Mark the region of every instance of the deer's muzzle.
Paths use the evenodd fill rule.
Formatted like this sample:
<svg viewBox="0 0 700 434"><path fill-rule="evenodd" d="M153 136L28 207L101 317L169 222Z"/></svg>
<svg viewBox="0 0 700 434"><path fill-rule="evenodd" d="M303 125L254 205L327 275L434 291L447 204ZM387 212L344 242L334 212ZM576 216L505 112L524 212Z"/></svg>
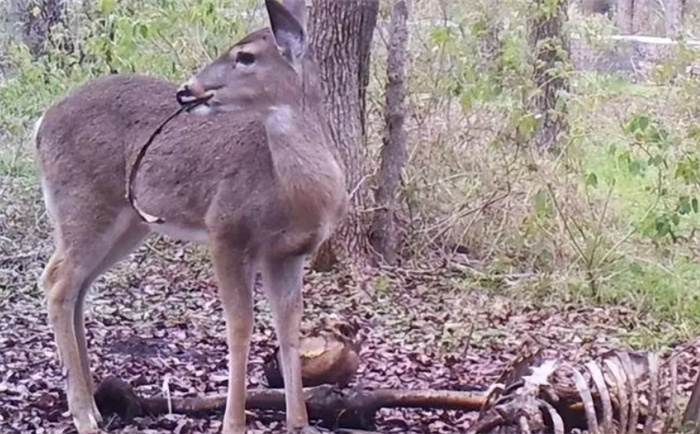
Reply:
<svg viewBox="0 0 700 434"><path fill-rule="evenodd" d="M177 101L182 105L188 105L195 102L207 100L213 96L213 92L206 89L195 79L191 79L186 83L184 84L177 90L176 95Z"/></svg>

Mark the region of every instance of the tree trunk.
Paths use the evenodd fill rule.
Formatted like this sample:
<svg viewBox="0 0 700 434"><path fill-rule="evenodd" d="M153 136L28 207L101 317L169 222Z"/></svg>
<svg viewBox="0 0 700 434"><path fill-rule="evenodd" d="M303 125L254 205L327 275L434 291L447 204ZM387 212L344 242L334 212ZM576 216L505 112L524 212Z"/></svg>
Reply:
<svg viewBox="0 0 700 434"><path fill-rule="evenodd" d="M10 25L16 25L20 33L19 38L23 43L27 45L33 55L38 56L45 53L45 45L50 36L51 27L61 22L63 15L65 4L65 0L10 0L7 5L7 17Z"/></svg>
<svg viewBox="0 0 700 434"><path fill-rule="evenodd" d="M664 2L665 12L665 28L666 36L673 39L678 33L681 27L682 22L683 0L667 0Z"/></svg>
<svg viewBox="0 0 700 434"><path fill-rule="evenodd" d="M501 37L504 27L504 18L507 14L503 0L480 0L478 4L478 8L480 19L484 22L484 26L473 35L476 37L476 43L478 56L477 73L487 75L496 86L497 84L499 92L502 85L503 69L503 64L500 60L503 53L503 42Z"/></svg>
<svg viewBox="0 0 700 434"><path fill-rule="evenodd" d="M356 259L366 258L369 249L368 226L363 211L369 202L369 191L364 184L365 178L362 149L366 140L365 129L365 94L369 79L370 51L380 0L339 1L335 0L314 0L310 14L309 31L312 45L319 63L329 116L330 132L337 150L342 159L346 175L346 183L351 196L351 204L347 216L331 238L320 248L311 265L318 270L326 270L345 257Z"/></svg>
<svg viewBox="0 0 700 434"><path fill-rule="evenodd" d="M615 0L581 0L581 10L585 15L598 14L605 15L611 18L614 11Z"/></svg>
<svg viewBox="0 0 700 434"><path fill-rule="evenodd" d="M633 0L633 33L638 34L647 34L650 30L652 14L651 12L652 4L652 0Z"/></svg>
<svg viewBox="0 0 700 434"><path fill-rule="evenodd" d="M405 103L405 61L408 36L407 25L408 9L407 0L395 0L391 16L391 26L389 38L385 111L385 126L381 156L381 165L378 175L378 184L375 194L376 209L371 237L372 245L377 253L388 263L393 263L397 260L396 247L396 235L394 225L395 198L394 193L399 180L401 170L405 164L406 156L406 135L404 124L406 110Z"/></svg>
<svg viewBox="0 0 700 434"><path fill-rule="evenodd" d="M617 25L621 33L626 34L632 34L634 31L633 25L634 9L634 4L635 0L617 0L617 4L616 19Z"/></svg>
<svg viewBox="0 0 700 434"><path fill-rule="evenodd" d="M568 78L562 70L563 65L569 64L569 48L568 39L563 31L563 25L567 17L567 0L558 0L553 2L548 0L536 0L534 14L529 24L529 39L534 59L533 82L537 89L529 102L530 110L540 118L534 132L534 138L535 144L539 150L554 149L561 136L567 133L569 128L565 106L558 103L558 93L569 89Z"/></svg>

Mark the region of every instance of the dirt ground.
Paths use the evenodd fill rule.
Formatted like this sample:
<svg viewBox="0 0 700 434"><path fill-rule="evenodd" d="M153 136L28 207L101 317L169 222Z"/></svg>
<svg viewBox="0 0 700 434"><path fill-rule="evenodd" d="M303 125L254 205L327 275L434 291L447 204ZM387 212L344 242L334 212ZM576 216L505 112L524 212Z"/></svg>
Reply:
<svg viewBox="0 0 700 434"><path fill-rule="evenodd" d="M367 340L361 351L361 366L355 383L371 388L426 388L464 390L487 387L511 364L523 346L547 348L547 355L581 363L612 348L624 348L624 336L640 324L640 314L626 307L605 307L532 301L528 296L510 291L470 288L463 274L437 267L387 272L359 270L342 274L306 274L304 326L311 327L323 316L334 315L358 321ZM209 263L202 249L155 238L95 283L87 301L87 327L90 355L96 380L115 375L132 384L142 396L162 395L162 385L167 381L172 395L225 394L227 365L223 320ZM30 179L0 178L0 411L0 433L74 433L66 408L63 379L46 316L43 294L35 283L51 251L51 237L37 185ZM475 415L452 411L384 410L379 416L378 431L389 433L464 433ZM221 414L201 419L172 416L139 419L127 427L114 420L108 427L110 433L219 433ZM256 319L249 370L249 387L265 387L261 361L276 345L268 306L258 287L256 291ZM686 393L697 373L699 348L693 347L682 353L679 363L680 384ZM249 433L283 432L283 414L254 414L250 416Z"/></svg>

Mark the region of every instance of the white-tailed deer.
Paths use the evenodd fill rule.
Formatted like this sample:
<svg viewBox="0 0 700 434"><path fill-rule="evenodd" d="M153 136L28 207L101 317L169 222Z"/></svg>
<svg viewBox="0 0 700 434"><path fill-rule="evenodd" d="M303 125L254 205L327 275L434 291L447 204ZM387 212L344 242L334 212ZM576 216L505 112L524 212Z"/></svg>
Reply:
<svg viewBox="0 0 700 434"><path fill-rule="evenodd" d="M274 316L285 380L287 427L290 432L311 432L302 391L298 348L302 301L301 292L304 259L328 236L345 212L347 198L342 171L331 149L324 118L320 85L314 62L306 56L304 0L265 1L271 27L252 32L179 88L158 78L135 75L112 75L88 83L48 109L37 126L35 138L45 202L55 228L56 248L41 278L47 297L49 319L67 377L67 403L79 434L97 433L101 417L93 400L93 384L86 345L83 312L85 294L95 278L132 251L153 231L188 241L206 242L210 247L226 322L229 353L229 386L223 428L225 434L245 433L246 368L253 325L253 283L259 269ZM125 197L126 175L138 151L165 117L177 108L176 98L183 106L194 100L206 102L194 109L206 115L184 114L174 118L156 135L135 179L133 191L144 212L162 218L165 222L150 224L142 220Z"/></svg>

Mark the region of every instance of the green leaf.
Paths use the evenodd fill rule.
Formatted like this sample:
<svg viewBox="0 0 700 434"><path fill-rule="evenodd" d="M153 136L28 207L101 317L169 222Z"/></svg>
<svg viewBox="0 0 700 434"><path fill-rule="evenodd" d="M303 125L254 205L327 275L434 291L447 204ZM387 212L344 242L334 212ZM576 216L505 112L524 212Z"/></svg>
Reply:
<svg viewBox="0 0 700 434"><path fill-rule="evenodd" d="M534 131L537 125L538 119L531 113L527 113L519 118L517 127L520 134L527 136L531 135Z"/></svg>
<svg viewBox="0 0 700 434"><path fill-rule="evenodd" d="M585 183L586 186L595 187L593 188L597 187L598 183L597 177L595 173L591 172L586 176Z"/></svg>
<svg viewBox="0 0 700 434"><path fill-rule="evenodd" d="M650 119L644 115L635 115L631 121L628 128L631 133L642 132L646 130L650 123Z"/></svg>
<svg viewBox="0 0 700 434"><path fill-rule="evenodd" d="M467 111L471 109L473 105L473 96L471 92L467 91L461 93L461 95L459 100L461 109L464 111Z"/></svg>
<svg viewBox="0 0 700 434"><path fill-rule="evenodd" d="M638 159L634 159L628 162L628 169L631 174L634 175L642 175L643 173L643 169L644 169L641 163Z"/></svg>
<svg viewBox="0 0 700 434"><path fill-rule="evenodd" d="M539 190L534 197L534 206L535 214L539 216L548 216L552 214L550 199L549 194L546 190Z"/></svg>
<svg viewBox="0 0 700 434"><path fill-rule="evenodd" d="M655 155L657 156L650 157L648 163L651 166L659 166L663 164L664 162L664 158L660 155Z"/></svg>
<svg viewBox="0 0 700 434"><path fill-rule="evenodd" d="M691 201L691 205L694 212L697 213L698 213L698 199L694 197Z"/></svg>
<svg viewBox="0 0 700 434"><path fill-rule="evenodd" d="M148 38L149 33L149 29L147 25L142 23L138 23L137 26L138 33L144 38Z"/></svg>
<svg viewBox="0 0 700 434"><path fill-rule="evenodd" d="M99 0L98 6L99 10L102 14L107 15L111 14L115 9L116 4L116 0Z"/></svg>
<svg viewBox="0 0 700 434"><path fill-rule="evenodd" d="M438 27L433 30L431 36L432 42L438 45L444 44L448 42L452 39L450 31L448 28L443 26L444 27Z"/></svg>
<svg viewBox="0 0 700 434"><path fill-rule="evenodd" d="M691 183L697 181L700 173L700 160L696 157L691 155L687 155L677 162L674 173L674 177L682 179L687 183Z"/></svg>
<svg viewBox="0 0 700 434"><path fill-rule="evenodd" d="M637 262L633 262L629 264L629 268L632 273L639 275L643 274L644 270L642 266Z"/></svg>
<svg viewBox="0 0 700 434"><path fill-rule="evenodd" d="M641 116L640 118L639 116L639 121L638 123L639 129L643 131L647 129L650 123L650 121L648 117L646 116Z"/></svg>
<svg viewBox="0 0 700 434"><path fill-rule="evenodd" d="M692 126L688 127L687 134L688 138L693 139L700 139L700 126L698 125L690 125Z"/></svg>
<svg viewBox="0 0 700 434"><path fill-rule="evenodd" d="M674 226L678 226L680 222L680 217L679 215L674 213L671 217L671 222L672 222Z"/></svg>
<svg viewBox="0 0 700 434"><path fill-rule="evenodd" d="M656 231L658 236L661 237L668 235L671 231L670 225L668 220L666 216L662 216L658 218L657 217L656 226Z"/></svg>
<svg viewBox="0 0 700 434"><path fill-rule="evenodd" d="M688 196L682 196L680 197L679 198L679 202L678 209L680 213L680 214L685 215L690 213L692 208L691 209L691 205L690 200Z"/></svg>

